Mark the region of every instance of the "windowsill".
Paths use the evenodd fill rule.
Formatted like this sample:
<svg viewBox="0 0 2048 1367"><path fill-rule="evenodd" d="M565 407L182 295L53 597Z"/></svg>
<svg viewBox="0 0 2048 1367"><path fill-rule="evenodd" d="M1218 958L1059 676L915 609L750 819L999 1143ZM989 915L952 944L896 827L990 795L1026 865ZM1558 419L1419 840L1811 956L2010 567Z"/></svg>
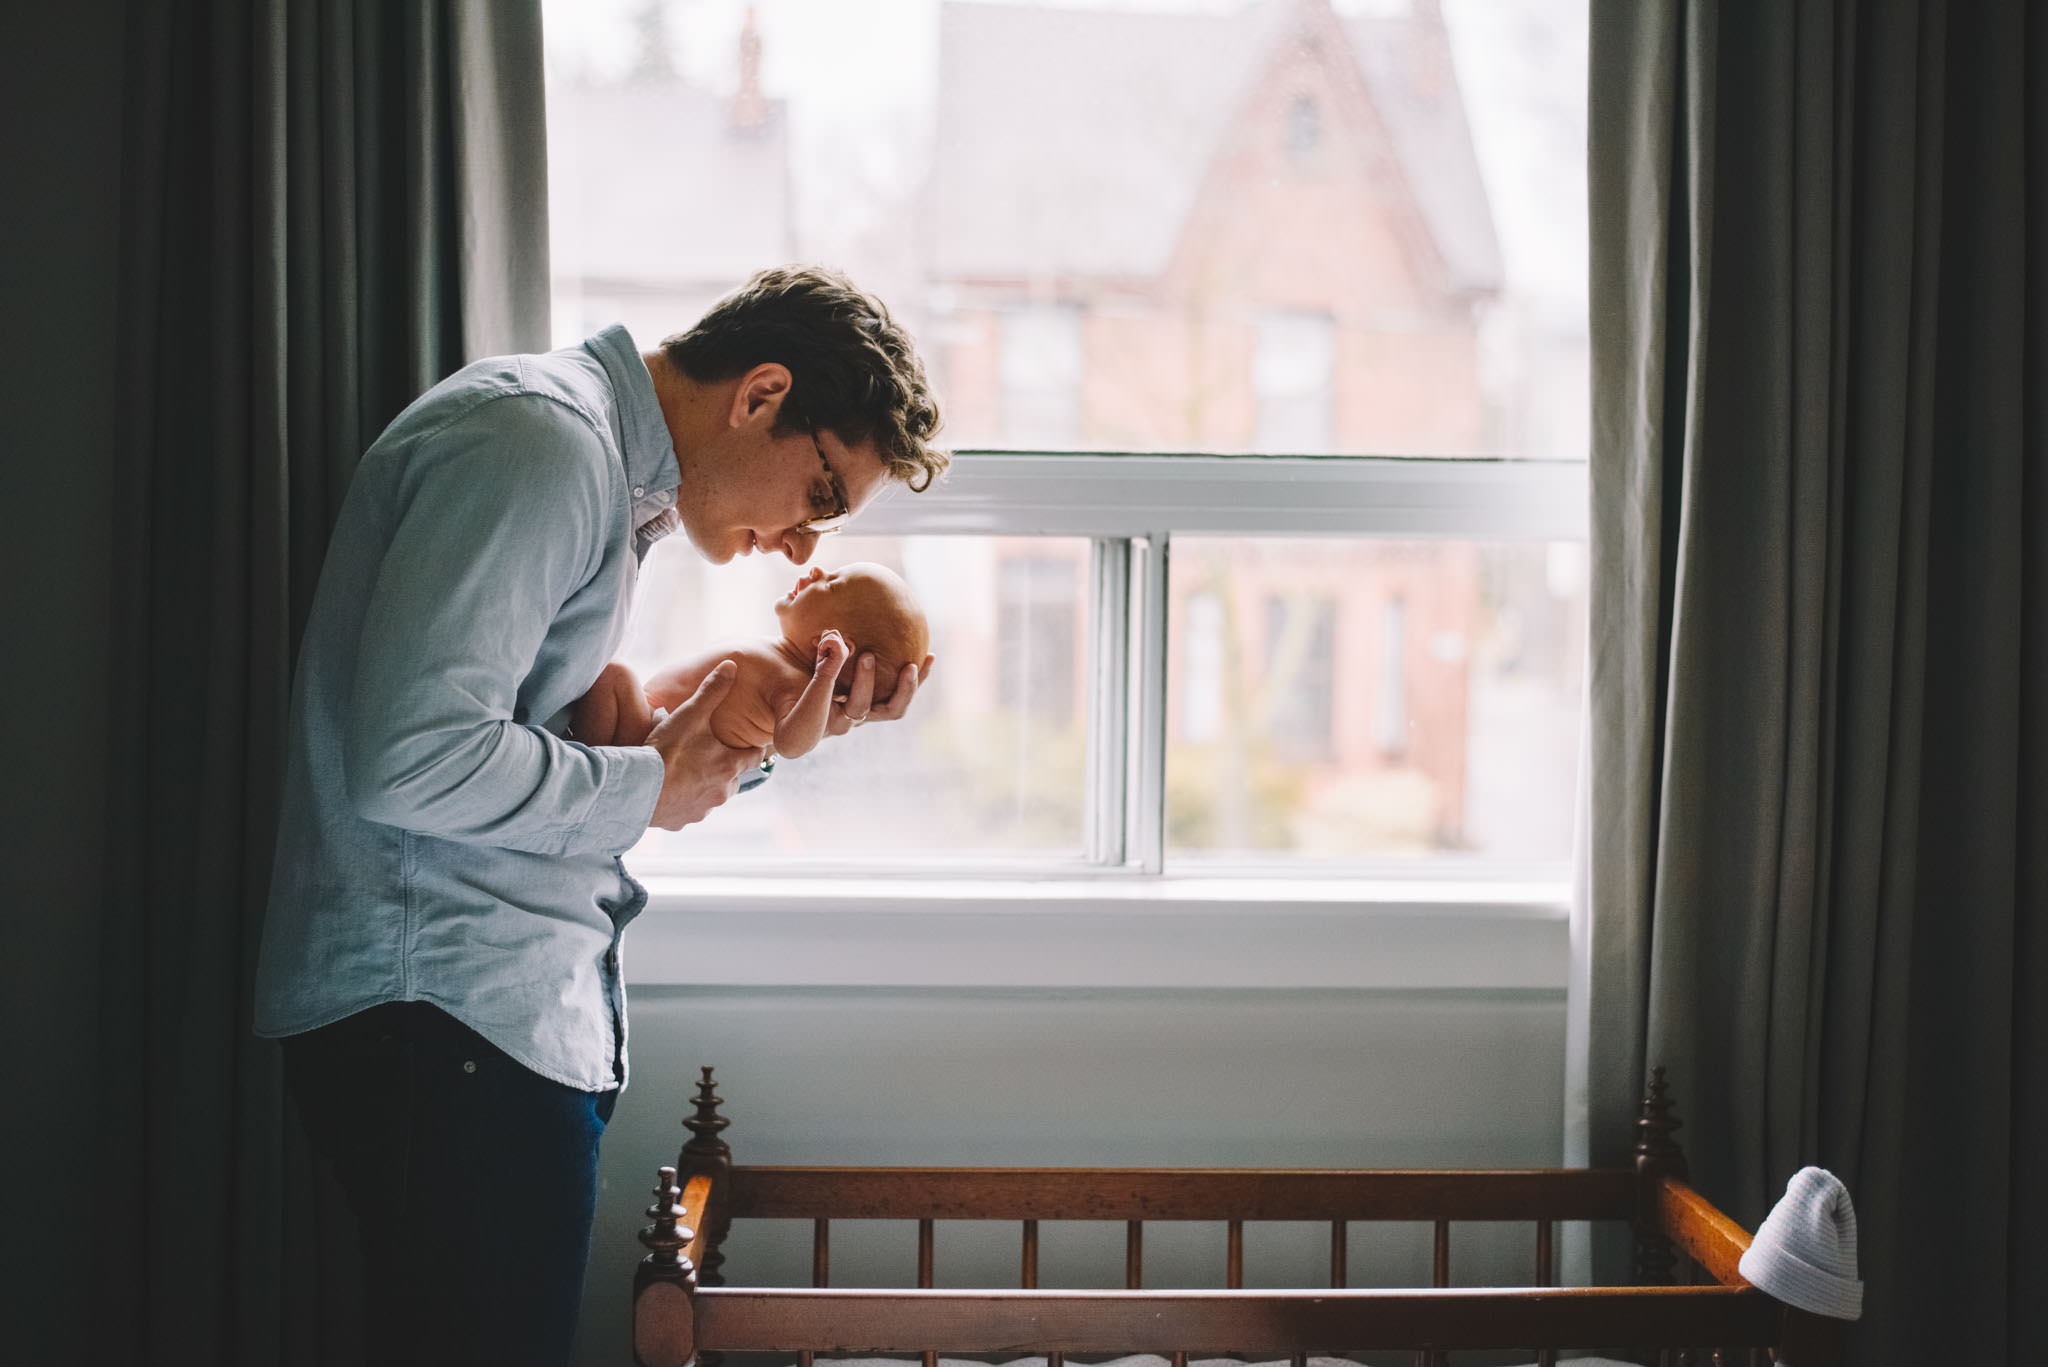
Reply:
<svg viewBox="0 0 2048 1367"><path fill-rule="evenodd" d="M1550 881L1183 878L936 878L691 876L643 874L651 902L625 939L627 976L635 986L966 988L1463 990L1564 991L1567 975L1568 889Z"/></svg>

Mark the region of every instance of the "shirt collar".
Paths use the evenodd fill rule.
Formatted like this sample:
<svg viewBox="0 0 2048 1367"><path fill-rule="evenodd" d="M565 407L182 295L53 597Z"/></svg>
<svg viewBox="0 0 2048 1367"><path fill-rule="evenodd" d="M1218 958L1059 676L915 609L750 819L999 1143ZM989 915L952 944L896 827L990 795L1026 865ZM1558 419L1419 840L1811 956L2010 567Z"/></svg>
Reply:
<svg viewBox="0 0 2048 1367"><path fill-rule="evenodd" d="M676 490L680 479L679 466L650 374L631 335L623 325L611 325L586 341L583 346L599 359L608 374L617 398L616 417L630 495L637 511L659 493Z"/></svg>

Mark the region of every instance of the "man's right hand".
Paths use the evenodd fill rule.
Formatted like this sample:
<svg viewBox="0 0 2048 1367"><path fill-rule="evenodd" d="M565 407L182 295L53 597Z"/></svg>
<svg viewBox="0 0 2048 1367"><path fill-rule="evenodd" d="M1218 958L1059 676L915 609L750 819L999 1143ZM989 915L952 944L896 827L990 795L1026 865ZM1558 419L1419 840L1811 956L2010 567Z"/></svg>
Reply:
<svg viewBox="0 0 2048 1367"><path fill-rule="evenodd" d="M674 831L700 820L734 794L739 776L757 764L763 755L759 748L737 748L724 745L710 729L710 716L730 690L738 667L729 659L716 666L687 701L658 719L646 742L661 754L666 772L650 825Z"/></svg>

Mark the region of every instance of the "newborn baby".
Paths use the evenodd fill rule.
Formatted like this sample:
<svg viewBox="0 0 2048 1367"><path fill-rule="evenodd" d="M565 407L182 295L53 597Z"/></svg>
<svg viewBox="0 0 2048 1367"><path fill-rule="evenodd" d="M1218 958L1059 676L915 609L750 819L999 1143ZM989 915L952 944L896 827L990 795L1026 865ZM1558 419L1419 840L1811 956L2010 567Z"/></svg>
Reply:
<svg viewBox="0 0 2048 1367"><path fill-rule="evenodd" d="M723 743L734 748L766 748L771 755L793 757L807 753L824 735L835 695L842 699L860 652L875 655L876 705L885 702L906 663L916 663L920 683L931 665L926 619L899 575L876 563L854 563L833 571L812 567L774 607L782 634L703 655L652 676L643 687L627 666L608 664L572 711L571 736L589 745L640 745L654 726L656 709L673 709L689 699L710 672L724 660L734 660L738 671L731 688L710 717L710 730Z"/></svg>

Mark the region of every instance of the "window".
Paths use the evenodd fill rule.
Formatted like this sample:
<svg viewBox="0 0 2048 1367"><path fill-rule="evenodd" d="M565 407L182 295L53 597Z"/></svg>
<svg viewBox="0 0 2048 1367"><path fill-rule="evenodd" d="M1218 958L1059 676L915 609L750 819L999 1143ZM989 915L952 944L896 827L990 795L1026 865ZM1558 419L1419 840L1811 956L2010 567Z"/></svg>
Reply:
<svg viewBox="0 0 2048 1367"><path fill-rule="evenodd" d="M1294 761L1324 760L1331 750L1334 679L1335 601L1294 592L1267 597L1263 661L1266 676L1263 690L1271 721L1271 734L1275 752Z"/></svg>
<svg viewBox="0 0 2048 1367"><path fill-rule="evenodd" d="M1287 126L1287 148L1296 165L1308 164L1312 159L1321 141L1320 111L1313 97L1300 94L1290 105Z"/></svg>
<svg viewBox="0 0 2048 1367"><path fill-rule="evenodd" d="M1080 436L1083 357L1082 316L1077 308L1057 306L1020 305L1001 314L999 369L1001 377L1002 430L1005 444L1022 449L1060 449L1073 447Z"/></svg>
<svg viewBox="0 0 2048 1367"><path fill-rule="evenodd" d="M1381 606L1375 714L1375 737L1379 750L1388 757L1399 757L1407 751L1411 724L1407 701L1407 641L1408 629L1406 603L1401 597L1388 597ZM1456 632L1445 633L1455 638Z"/></svg>
<svg viewBox="0 0 2048 1367"><path fill-rule="evenodd" d="M1327 316L1279 313L1259 319L1254 364L1254 386L1258 403L1256 444L1260 450L1318 455L1331 449L1333 382L1336 367L1334 322Z"/></svg>
<svg viewBox="0 0 2048 1367"><path fill-rule="evenodd" d="M843 867L1083 875L1444 872L1486 865L1561 868L1570 848L1584 642L1585 295L1582 169L1585 14L1574 6L1372 0L1082 0L1013 4L547 0L556 336L565 344L619 319L650 345L760 265L792 258L834 261L882 295L919 337L960 455L951 479L922 496L899 491L825 546L823 563L875 559L901 569L931 616L938 667L911 720L836 741L684 833L649 835L640 868L676 859L743 870ZM782 562L707 567L675 538L649 557L627 657L649 664L733 632L763 631Z"/></svg>

